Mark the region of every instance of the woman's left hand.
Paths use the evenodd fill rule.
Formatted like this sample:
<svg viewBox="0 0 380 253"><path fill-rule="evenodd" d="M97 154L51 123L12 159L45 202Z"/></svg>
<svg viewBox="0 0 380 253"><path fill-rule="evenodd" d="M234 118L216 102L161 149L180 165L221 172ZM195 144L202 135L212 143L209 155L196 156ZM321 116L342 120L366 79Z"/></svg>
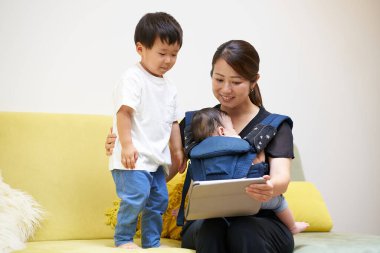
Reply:
<svg viewBox="0 0 380 253"><path fill-rule="evenodd" d="M246 192L250 197L262 202L266 202L270 200L273 196L274 191L274 187L270 179L270 175L264 175L263 177L266 181L265 183L261 184L252 184L247 187L246 188Z"/></svg>

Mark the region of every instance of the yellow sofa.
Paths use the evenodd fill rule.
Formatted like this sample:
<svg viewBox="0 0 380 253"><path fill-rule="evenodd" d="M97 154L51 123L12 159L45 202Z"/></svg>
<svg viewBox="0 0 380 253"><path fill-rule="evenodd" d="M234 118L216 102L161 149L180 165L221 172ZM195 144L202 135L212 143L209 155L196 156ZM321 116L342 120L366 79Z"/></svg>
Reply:
<svg viewBox="0 0 380 253"><path fill-rule="evenodd" d="M41 226L34 237L20 253L41 253L54 252L87 253L126 252L113 246L113 230L106 223L105 211L112 206L113 201L117 199L112 178L108 170L108 160L105 154L104 146L105 136L109 129L112 120L110 116L37 113L22 113L0 112L0 169L5 182L12 187L26 192L34 197L47 212ZM295 252L380 252L380 237L376 236L352 235L337 234L329 232L307 232L295 236ZM191 250L180 248L180 241L164 238L161 243L168 248L136 250L129 252L196 252ZM332 225L327 209L322 207L321 212L327 220L327 224L318 225L319 222L309 221L317 231L330 230ZM297 183L293 183L289 191L290 205L297 209L300 203L290 199L302 199L298 193ZM297 180L303 179L300 163L296 159L293 178ZM316 201L324 204L317 191L314 191ZM297 218L304 213L298 209ZM318 213L311 219L318 219ZM362 251L370 248L371 251Z"/></svg>

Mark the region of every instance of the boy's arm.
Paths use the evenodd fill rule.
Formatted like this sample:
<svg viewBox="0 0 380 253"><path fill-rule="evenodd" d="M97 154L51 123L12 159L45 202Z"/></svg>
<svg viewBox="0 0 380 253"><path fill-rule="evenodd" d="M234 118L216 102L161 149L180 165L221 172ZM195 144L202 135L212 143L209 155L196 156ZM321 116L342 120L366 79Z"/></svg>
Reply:
<svg viewBox="0 0 380 253"><path fill-rule="evenodd" d="M186 168L186 161L183 150L182 142L181 138L180 129L178 122L173 122L170 138L169 142L170 154L171 152L172 165L170 169L169 176L172 175L174 176L177 172L183 173Z"/></svg>
<svg viewBox="0 0 380 253"><path fill-rule="evenodd" d="M131 133L131 125L133 114L133 109L127 106L122 105L117 113L117 125L120 143L122 148L121 153L121 162L125 168L134 169L135 167L135 163L138 157L138 152L134 146L132 142Z"/></svg>

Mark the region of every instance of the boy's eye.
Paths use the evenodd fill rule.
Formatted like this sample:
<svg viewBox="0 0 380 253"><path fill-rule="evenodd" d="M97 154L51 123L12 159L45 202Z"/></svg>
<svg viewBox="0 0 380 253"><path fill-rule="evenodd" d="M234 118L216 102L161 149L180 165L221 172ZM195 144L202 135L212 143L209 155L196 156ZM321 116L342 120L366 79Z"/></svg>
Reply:
<svg viewBox="0 0 380 253"><path fill-rule="evenodd" d="M237 85L241 84L241 82L232 82L233 85Z"/></svg>

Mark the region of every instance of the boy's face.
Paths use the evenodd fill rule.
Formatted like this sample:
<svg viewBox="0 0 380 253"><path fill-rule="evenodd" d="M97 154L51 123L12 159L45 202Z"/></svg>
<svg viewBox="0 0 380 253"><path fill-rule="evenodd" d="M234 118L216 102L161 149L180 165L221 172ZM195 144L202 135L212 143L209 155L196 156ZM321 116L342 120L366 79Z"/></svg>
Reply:
<svg viewBox="0 0 380 253"><path fill-rule="evenodd" d="M141 63L144 68L154 76L161 77L174 66L180 47L177 43L170 45L165 42L162 42L159 37L157 37L151 49L147 48L138 42L136 45L136 49L141 57Z"/></svg>

